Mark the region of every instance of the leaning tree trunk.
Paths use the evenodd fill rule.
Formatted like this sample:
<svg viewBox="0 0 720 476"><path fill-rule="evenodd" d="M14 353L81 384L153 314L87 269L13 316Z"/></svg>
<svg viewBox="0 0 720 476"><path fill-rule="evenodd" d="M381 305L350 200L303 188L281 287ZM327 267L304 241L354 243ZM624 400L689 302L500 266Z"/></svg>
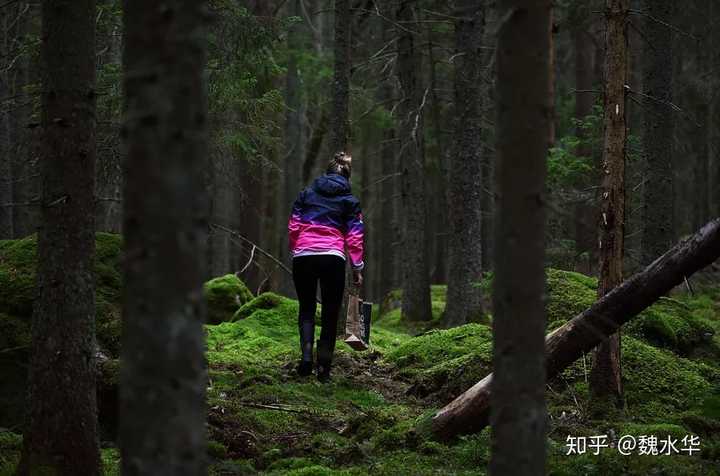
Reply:
<svg viewBox="0 0 720 476"><path fill-rule="evenodd" d="M588 352L634 317L693 274L711 264L720 257L720 218L706 225L691 237L681 242L653 262L641 272L633 276L606 294L589 308L547 336L545 342L547 378L552 379L583 355ZM492 395L498 387L493 382L493 374L490 374L435 414L431 421L430 431L438 440L449 440L459 435L480 432L488 423Z"/></svg>
<svg viewBox="0 0 720 476"><path fill-rule="evenodd" d="M206 265L208 198L204 176L208 173L207 106L204 80L207 10L207 1L166 0L160 4L143 0L125 0L123 4L125 36L124 66L125 114L123 133L127 152L125 157L124 216L125 244L122 359L120 395L120 443L123 475L200 475L206 473L205 391L207 380L203 326L206 314L202 286Z"/></svg>
<svg viewBox="0 0 720 476"><path fill-rule="evenodd" d="M95 251L95 199L96 119L95 0L45 0L42 5L42 88L41 137L42 225L38 234L38 295L32 319L32 337L29 382L29 420L23 441L22 458L16 474L100 475L100 460L97 427L95 340L95 292L93 266Z"/></svg>
<svg viewBox="0 0 720 476"><path fill-rule="evenodd" d="M673 153L675 122L675 112L672 105L673 97L673 33L670 26L674 20L675 0L646 0L647 19L645 24L644 79L644 127L643 146L646 157L646 170L644 188L643 227L641 250L641 261L644 266L648 264L673 242L674 224L673 216L674 204Z"/></svg>
<svg viewBox="0 0 720 476"><path fill-rule="evenodd" d="M331 154L342 151L346 151L348 143L350 129L349 124L350 67L351 63L350 50L350 37L351 27L350 0L335 0L335 44L334 48L335 58L333 89L333 106L332 123Z"/></svg>
<svg viewBox="0 0 720 476"><path fill-rule="evenodd" d="M450 168L450 234L448 250L449 274L447 293L447 303L442 320L447 327L460 326L482 314L481 295L476 285L482 277L482 213L483 191L479 185L482 181L482 121L481 108L482 86L481 73L483 54L481 48L484 30L484 4L475 0L461 0L457 5L455 32L455 105L456 111L455 138L457 142L456 151L452 154Z"/></svg>
<svg viewBox="0 0 720 476"><path fill-rule="evenodd" d="M420 78L420 53L415 44L411 27L416 21L415 0L401 0L396 11L396 19L400 27L397 45L398 52L397 65L402 95L399 111L401 124L399 171L401 180L401 213L403 217L403 236L402 240L403 260L403 282L402 318L409 321L429 321L432 317L431 309L427 241L427 212L425 192L425 166L423 128L424 109L428 93L423 89Z"/></svg>
<svg viewBox="0 0 720 476"><path fill-rule="evenodd" d="M546 419L544 354L545 312L545 237L547 156L551 138L553 107L549 94L551 90L552 0L504 0L499 3L499 17L503 19L498 35L497 167L496 178L498 196L495 237L495 277L493 283L493 362L497 377L493 383L491 423L493 432L490 472L496 475L529 475L542 474L545 466Z"/></svg>
<svg viewBox="0 0 720 476"><path fill-rule="evenodd" d="M625 197L624 183L625 171L626 125L626 107L625 92L627 64L627 25L629 0L607 0L606 7L607 24L605 65L604 137L601 194L601 207L599 219L599 269L598 298L602 296L621 283L623 279L623 264ZM595 351L590 377L591 411L601 418L613 407L623 408L622 396L620 332L618 332L602 342Z"/></svg>

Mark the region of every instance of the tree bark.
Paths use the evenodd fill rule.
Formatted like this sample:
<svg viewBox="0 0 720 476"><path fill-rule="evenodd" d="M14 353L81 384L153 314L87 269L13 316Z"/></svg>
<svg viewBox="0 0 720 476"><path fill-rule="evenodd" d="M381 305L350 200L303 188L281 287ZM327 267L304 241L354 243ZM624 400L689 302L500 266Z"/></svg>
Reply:
<svg viewBox="0 0 720 476"><path fill-rule="evenodd" d="M591 8L579 2L575 6L572 18L573 26L571 31L573 43L573 54L575 62L575 87L577 91L575 95L575 107L574 116L577 121L584 121L592 113L595 95L589 92L593 89L595 83L593 58L595 49L589 28L590 22ZM574 209L574 232L576 257L578 264L577 268L582 272L589 275L594 275L597 259L597 230L595 218L598 214L598 209L595 203L595 196L584 191L592 185L592 179L584 179L578 185L579 200ZM593 151L588 142L591 138L583 127L576 126L575 135L581 142L581 146L577 150L577 156L593 159Z"/></svg>
<svg viewBox="0 0 720 476"><path fill-rule="evenodd" d="M606 0L607 29L606 33L604 119L604 138L601 195L601 207L599 219L599 269L598 298L603 296L623 281L624 223L625 207L625 188L626 108L625 90L628 52L627 27L629 0ZM591 410L598 416L605 416L611 405L622 409L623 403L622 396L620 332L602 342L595 351L590 377Z"/></svg>
<svg viewBox="0 0 720 476"><path fill-rule="evenodd" d="M546 323L545 306L545 231L546 203L545 182L553 116L553 105L548 93L551 89L552 2L548 0L504 0L499 3L499 18L503 19L498 35L497 59L498 63L497 144L498 162L496 176L498 203L496 214L495 275L493 286L493 364L497 377L493 383L491 423L493 431L490 472L496 475L532 475L544 473L546 432L544 337Z"/></svg>
<svg viewBox="0 0 720 476"><path fill-rule="evenodd" d="M350 11L350 0L335 0L335 60L333 88L333 102L331 155L341 151L346 151L350 132L349 117L350 73L351 60L350 51L351 16Z"/></svg>
<svg viewBox="0 0 720 476"><path fill-rule="evenodd" d="M584 354L588 352L609 336L615 333L626 323L693 274L711 264L720 257L720 218L707 224L691 237L679 243L645 268L606 294L590 307L545 337L547 379L553 378ZM432 418L430 428L434 437L440 440L449 440L458 435L480 432L488 423L492 395L498 387L493 382L493 374L490 374L442 409Z"/></svg>
<svg viewBox="0 0 720 476"><path fill-rule="evenodd" d="M12 154L10 158L13 173L12 202L19 205L12 207L14 238L24 238L38 231L38 226L41 219L38 199L41 193L40 172L40 158L41 128L34 124L29 128L35 102L30 94L24 93L24 88L38 83L41 79L40 65L34 48L31 53L22 55L17 62L17 69L13 82L13 89L12 93L14 97ZM16 47L20 47L21 37L41 37L40 0L17 2L17 12L22 14L16 25L19 42Z"/></svg>
<svg viewBox="0 0 720 476"><path fill-rule="evenodd" d="M427 96L418 73L421 69L420 64L420 52L416 47L411 27L416 20L415 0L401 0L396 11L396 20L402 28L399 32L397 68L402 94L400 110L401 119L399 172L401 177L401 195L403 226L403 283L402 318L409 321L428 321L432 319L430 294L427 237L427 215L425 177L425 164L423 130L423 119Z"/></svg>
<svg viewBox="0 0 720 476"><path fill-rule="evenodd" d="M646 0L645 47L644 91L645 127L643 142L647 168L645 176L643 218L642 250L641 263L646 266L650 262L673 242L674 227L674 178L673 155L675 120L675 112L672 107L673 95L673 32L669 26L673 21L676 2L672 0Z"/></svg>
<svg viewBox="0 0 720 476"><path fill-rule="evenodd" d="M302 163L305 155L305 138L303 124L303 93L298 61L298 57L301 45L300 24L296 24L291 27L288 37L289 59L286 83L285 97L287 108L285 127L285 158L283 166L281 203L279 208L282 217L289 217L291 210L292 204L301 188ZM280 248L278 254L283 262L288 263L292 260L289 252L286 225L286 220L278 219L276 228L278 236L282 237L279 241ZM280 291L286 295L294 295L295 290L291 279L283 273L278 276ZM300 0L291 1L293 16L301 17L302 13Z"/></svg>
<svg viewBox="0 0 720 476"><path fill-rule="evenodd" d="M124 56L125 119L122 132L126 147L124 186L124 216L125 244L122 358L120 397L120 443L123 475L206 475L205 389L207 382L204 354L205 346L203 329L206 313L202 290L207 258L208 194L204 176L208 173L207 104L204 75L206 55L206 24L209 19L206 1L169 0L159 3L142 0L124 0L125 51Z"/></svg>
<svg viewBox="0 0 720 476"><path fill-rule="evenodd" d="M42 225L38 234L38 296L32 319L32 342L30 356L28 424L24 436L21 460L16 474L100 475L100 459L97 426L95 339L95 290L93 268L95 249L95 201L96 117L95 0L45 0L42 4L42 60L41 137Z"/></svg>
<svg viewBox="0 0 720 476"><path fill-rule="evenodd" d="M443 318L444 326L451 327L462 325L482 315L481 294L475 285L482 278L482 186L482 118L481 114L482 96L481 72L483 55L481 48L484 33L485 5L474 0L461 0L457 5L455 32L455 137L457 148L452 155L450 167L450 233L448 255L450 273L448 281L447 302Z"/></svg>

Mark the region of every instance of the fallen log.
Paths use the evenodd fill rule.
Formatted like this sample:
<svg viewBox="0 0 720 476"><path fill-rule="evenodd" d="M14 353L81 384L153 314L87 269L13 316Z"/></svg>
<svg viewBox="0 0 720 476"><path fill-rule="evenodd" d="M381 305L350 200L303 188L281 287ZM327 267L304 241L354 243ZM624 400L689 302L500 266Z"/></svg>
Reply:
<svg viewBox="0 0 720 476"><path fill-rule="evenodd" d="M546 336L546 372L548 380L555 376L610 335L614 334L619 328L670 291L692 274L711 264L720 257L720 219L714 219L692 236L679 243L645 268L602 297L589 308ZM438 412L431 418L429 429L433 438L442 441L447 441L459 435L476 433L488 425L489 420L492 373L483 379Z"/></svg>

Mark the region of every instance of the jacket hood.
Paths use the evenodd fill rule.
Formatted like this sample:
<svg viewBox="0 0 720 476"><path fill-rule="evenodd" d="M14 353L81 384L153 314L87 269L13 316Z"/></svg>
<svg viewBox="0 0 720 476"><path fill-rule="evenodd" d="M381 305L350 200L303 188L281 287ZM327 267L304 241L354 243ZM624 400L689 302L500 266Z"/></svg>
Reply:
<svg viewBox="0 0 720 476"><path fill-rule="evenodd" d="M333 196L346 195L351 193L351 189L349 181L344 176L337 174L325 174L325 175L318 177L314 182L312 187L316 192L326 196Z"/></svg>

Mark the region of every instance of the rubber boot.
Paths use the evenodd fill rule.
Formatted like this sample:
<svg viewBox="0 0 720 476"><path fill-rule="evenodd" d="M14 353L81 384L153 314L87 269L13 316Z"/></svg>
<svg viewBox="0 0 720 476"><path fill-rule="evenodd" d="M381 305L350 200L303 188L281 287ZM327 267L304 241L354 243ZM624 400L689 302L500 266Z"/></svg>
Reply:
<svg viewBox="0 0 720 476"><path fill-rule="evenodd" d="M321 340L317 340L317 362L316 373L318 381L322 383L327 383L330 379L330 374L333 350L331 346Z"/></svg>
<svg viewBox="0 0 720 476"><path fill-rule="evenodd" d="M302 356L301 361L299 362L297 371L299 375L304 377L312 374L313 362L314 320L303 320L299 326L301 350Z"/></svg>

